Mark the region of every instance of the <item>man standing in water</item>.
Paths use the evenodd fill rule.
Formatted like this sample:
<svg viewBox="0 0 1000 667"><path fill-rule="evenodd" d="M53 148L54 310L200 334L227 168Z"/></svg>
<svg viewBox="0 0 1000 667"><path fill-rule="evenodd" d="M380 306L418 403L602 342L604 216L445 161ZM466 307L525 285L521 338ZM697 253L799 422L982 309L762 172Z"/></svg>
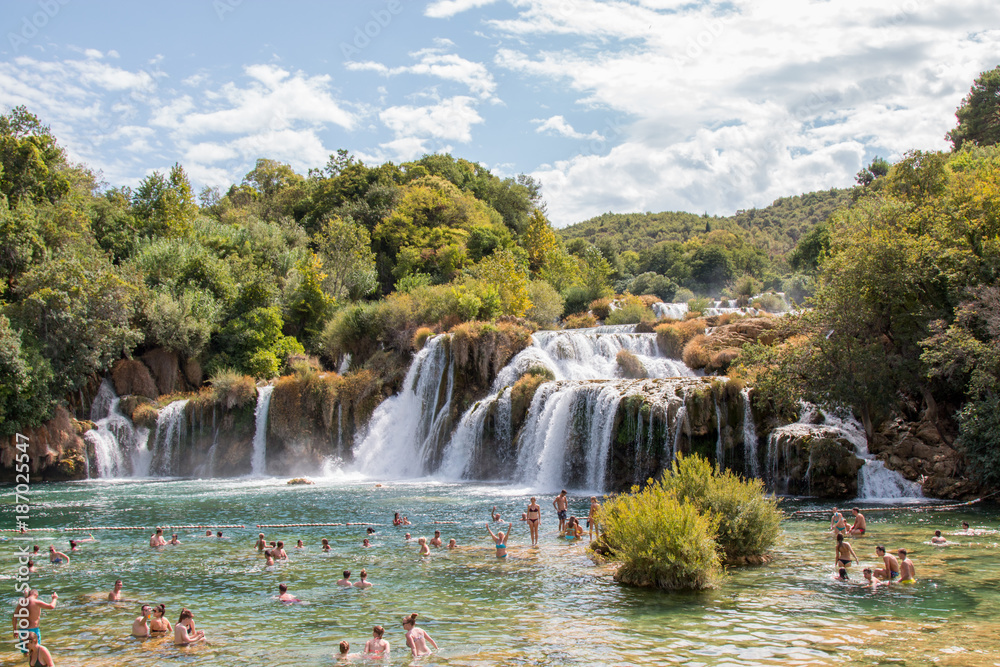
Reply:
<svg viewBox="0 0 1000 667"><path fill-rule="evenodd" d="M118 579L115 583L112 591L108 595L108 601L120 601L123 584L122 580Z"/></svg>
<svg viewBox="0 0 1000 667"><path fill-rule="evenodd" d="M53 591L50 603L41 602L38 598L40 592L31 588L23 598L18 598L13 618L13 629L22 653L27 654L26 643L27 633L33 633L41 641L40 624L41 609L54 609L57 604L58 595Z"/></svg>
<svg viewBox="0 0 1000 667"><path fill-rule="evenodd" d="M531 497L530 503L526 511L526 519L529 528L532 546L536 546L538 542L538 535L540 519L540 507L536 501L536 497Z"/></svg>
<svg viewBox="0 0 1000 667"><path fill-rule="evenodd" d="M156 528L155 534L150 538L150 547L160 547L166 545L166 541L163 535L163 528Z"/></svg>
<svg viewBox="0 0 1000 667"><path fill-rule="evenodd" d="M908 558L906 549L899 549L897 553L899 557L900 575L901 582L914 583L916 579L915 576L915 569L912 561Z"/></svg>
<svg viewBox="0 0 1000 667"><path fill-rule="evenodd" d="M558 529L561 534L564 530L568 512L568 501L567 492L564 488L557 497L553 500L553 505L556 509L559 520L559 527Z"/></svg>

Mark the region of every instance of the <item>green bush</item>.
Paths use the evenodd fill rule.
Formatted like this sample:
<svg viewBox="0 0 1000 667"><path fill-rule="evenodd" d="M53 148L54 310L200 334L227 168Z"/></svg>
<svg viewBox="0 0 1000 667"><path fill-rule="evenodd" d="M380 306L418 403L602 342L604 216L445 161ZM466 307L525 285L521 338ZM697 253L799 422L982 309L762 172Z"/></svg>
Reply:
<svg viewBox="0 0 1000 667"><path fill-rule="evenodd" d="M608 314L605 319L605 323L610 325L629 324L636 324L642 322L654 322L656 318L651 309L638 297L630 295L626 295L618 300L619 307Z"/></svg>
<svg viewBox="0 0 1000 667"><path fill-rule="evenodd" d="M563 292L565 307L564 312L568 314L575 314L587 311L591 300L589 291L585 288L581 286L571 286Z"/></svg>
<svg viewBox="0 0 1000 667"><path fill-rule="evenodd" d="M627 350L620 350L616 356L617 365L624 377L632 379L639 379L646 378L648 374L646 369L640 360L632 353Z"/></svg>
<svg viewBox="0 0 1000 667"><path fill-rule="evenodd" d="M784 312L788 308L782 298L776 294L771 293L767 293L754 300L752 304L754 307L767 312L776 313Z"/></svg>
<svg viewBox="0 0 1000 667"><path fill-rule="evenodd" d="M689 313L703 313L711 305L711 301L707 298L693 298L688 300L688 307Z"/></svg>
<svg viewBox="0 0 1000 667"><path fill-rule="evenodd" d="M958 415L959 435L956 442L968 458L968 469L976 478L989 487L993 488L1000 487L1000 444L1000 398L995 393L980 399L969 401Z"/></svg>
<svg viewBox="0 0 1000 667"><path fill-rule="evenodd" d="M718 528L715 538L722 558L728 562L763 556L774 543L780 527L781 515L776 497L767 495L762 481L758 479L744 479L728 470L722 473L716 471L706 459L696 455L685 457L679 454L670 471L665 472L660 482L663 487L676 493L678 497L692 503L700 512L718 517Z"/></svg>
<svg viewBox="0 0 1000 667"><path fill-rule="evenodd" d="M529 284L529 296L532 304L525 316L539 325L554 324L563 313L564 307L563 297L547 281L537 280Z"/></svg>
<svg viewBox="0 0 1000 667"><path fill-rule="evenodd" d="M230 368L224 368L216 371L211 377L209 381L212 387L212 398L215 403L228 409L241 406L256 400L256 387L252 377L240 374Z"/></svg>
<svg viewBox="0 0 1000 667"><path fill-rule="evenodd" d="M675 491L664 486L662 480L654 483L651 479L645 488L633 487L631 494L621 494L606 501L600 513L600 522L604 529L603 537L613 558L622 562L614 577L622 583L670 590L703 589L711 585L720 570L714 534L718 526L718 518L701 513L693 503L679 499Z"/></svg>

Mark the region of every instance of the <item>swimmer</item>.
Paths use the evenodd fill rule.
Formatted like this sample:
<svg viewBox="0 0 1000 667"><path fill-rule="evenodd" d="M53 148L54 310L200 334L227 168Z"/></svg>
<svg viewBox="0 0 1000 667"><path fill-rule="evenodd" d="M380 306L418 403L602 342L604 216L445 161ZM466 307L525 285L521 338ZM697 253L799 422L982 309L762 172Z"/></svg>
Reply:
<svg viewBox="0 0 1000 667"><path fill-rule="evenodd" d="M366 548L371 546L370 542L368 538L364 538L363 541L362 546Z"/></svg>
<svg viewBox="0 0 1000 667"><path fill-rule="evenodd" d="M154 535L151 536L150 541L150 547L160 547L166 545L166 541L163 536L163 528L156 528Z"/></svg>
<svg viewBox="0 0 1000 667"><path fill-rule="evenodd" d="M863 575L867 585L871 585L871 588L876 589L880 585L889 585L889 582L881 582L873 576L873 570L870 568L863 568Z"/></svg>
<svg viewBox="0 0 1000 667"><path fill-rule="evenodd" d="M343 570L343 579L336 581L337 585L345 587L349 587L353 586L353 585L349 578L352 572L348 570Z"/></svg>
<svg viewBox="0 0 1000 667"><path fill-rule="evenodd" d="M851 511L854 518L854 522L847 532L852 536L863 536L866 532L866 520L864 516L857 507L851 509Z"/></svg>
<svg viewBox="0 0 1000 667"><path fill-rule="evenodd" d="M263 552L268 546L264 533L259 533L258 538L255 544L255 548L260 552Z"/></svg>
<svg viewBox="0 0 1000 667"><path fill-rule="evenodd" d="M418 540L418 544L420 545L419 554L421 556L426 556L430 555L430 551L428 546L426 542L426 538L420 537Z"/></svg>
<svg viewBox="0 0 1000 667"><path fill-rule="evenodd" d="M264 551L265 561L265 567L275 566L275 562L272 551L268 549Z"/></svg>
<svg viewBox="0 0 1000 667"><path fill-rule="evenodd" d="M152 618L149 627L150 633L166 634L172 631L172 626L165 617L165 605L161 603L152 608Z"/></svg>
<svg viewBox="0 0 1000 667"><path fill-rule="evenodd" d="M108 594L107 600L114 602L121 601L121 593L123 585L122 579L121 581L120 579L115 581L112 591Z"/></svg>
<svg viewBox="0 0 1000 667"><path fill-rule="evenodd" d="M848 529L846 522L842 514L834 508L834 514L831 520L831 534L834 535L846 533Z"/></svg>
<svg viewBox="0 0 1000 667"><path fill-rule="evenodd" d="M48 649L39 643L39 637L34 633L28 633L25 643L27 647L28 658L30 667L53 667L55 663Z"/></svg>
<svg viewBox="0 0 1000 667"><path fill-rule="evenodd" d="M77 544L78 544L76 540L69 540L69 543L71 548L70 553L74 553L79 551Z"/></svg>
<svg viewBox="0 0 1000 667"><path fill-rule="evenodd" d="M394 515L393 521L393 525L396 526L403 525L403 521L398 512L397 511Z"/></svg>
<svg viewBox="0 0 1000 667"><path fill-rule="evenodd" d="M879 545L876 548L876 554L883 558L883 568L876 568L874 571L874 576L880 579L888 581L892 581L900 576L900 568L899 563L895 557L890 554L887 554L883 546Z"/></svg>
<svg viewBox="0 0 1000 667"><path fill-rule="evenodd" d="M496 558L507 558L507 540L508 540L512 530L512 524L508 522L508 530L506 534L500 531L495 534L487 523L487 529L496 546Z"/></svg>
<svg viewBox="0 0 1000 667"><path fill-rule="evenodd" d="M367 581L367 573L365 569L362 569L359 574L360 580L354 583L354 587L362 589L370 588L374 585Z"/></svg>
<svg viewBox="0 0 1000 667"><path fill-rule="evenodd" d="M413 613L403 619L402 625L406 633L406 645L411 649L412 657L417 657L429 655L433 652L426 646L428 641L435 649L439 648L430 635L423 630L415 626L417 614Z"/></svg>
<svg viewBox="0 0 1000 667"><path fill-rule="evenodd" d="M289 603L297 603L301 601L288 592L288 586L282 582L279 586L279 595L277 599L282 602Z"/></svg>
<svg viewBox="0 0 1000 667"><path fill-rule="evenodd" d="M150 633L150 626L151 608L148 604L141 607L141 615L134 620L131 633L133 637L144 638L149 637Z"/></svg>
<svg viewBox="0 0 1000 667"><path fill-rule="evenodd" d="M940 530L936 530L934 535L930 540L932 544L941 545L949 544L948 543L947 539L943 537Z"/></svg>
<svg viewBox="0 0 1000 667"><path fill-rule="evenodd" d="M411 541L411 535L410 533L406 533L404 537L404 540L407 541Z"/></svg>
<svg viewBox="0 0 1000 667"><path fill-rule="evenodd" d="M330 547L329 543L328 538L322 538L321 543L323 552L329 552L331 548Z"/></svg>
<svg viewBox="0 0 1000 667"><path fill-rule="evenodd" d="M408 518L409 517L404 516L403 519L403 524L401 525L412 525Z"/></svg>
<svg viewBox="0 0 1000 667"><path fill-rule="evenodd" d="M491 518L493 522L502 522L501 515L496 511L496 507L494 505L490 513Z"/></svg>
<svg viewBox="0 0 1000 667"><path fill-rule="evenodd" d="M211 530L207 530L205 536L208 537L212 537L212 532Z"/></svg>
<svg viewBox="0 0 1000 667"><path fill-rule="evenodd" d="M571 516L566 524L565 528L560 535L566 539L573 540L581 538L583 533L583 530L579 523L579 521L575 516Z"/></svg>
<svg viewBox="0 0 1000 667"><path fill-rule="evenodd" d="M441 534L440 530L434 530L434 537L430 541L430 545L437 547L441 547L443 543L441 538Z"/></svg>
<svg viewBox="0 0 1000 667"><path fill-rule="evenodd" d="M223 539L223 533L222 531L218 531L216 537L219 539Z"/></svg>
<svg viewBox="0 0 1000 667"><path fill-rule="evenodd" d="M69 563L70 559L66 554L55 550L56 549L52 546L49 547L50 555L50 562L54 564Z"/></svg>
<svg viewBox="0 0 1000 667"><path fill-rule="evenodd" d="M276 545L272 550L272 554L275 559L287 560L288 557L286 552L283 547L283 541L279 540Z"/></svg>
<svg viewBox="0 0 1000 667"><path fill-rule="evenodd" d="M384 658L388 660L390 657L390 646L389 642L383 639L384 627L377 625L373 627L373 638L367 641L364 650L365 657L376 659Z"/></svg>
<svg viewBox="0 0 1000 667"><path fill-rule="evenodd" d="M593 540L595 533L598 539L600 538L599 528L597 519L601 506L596 496L592 496L590 500L590 507L587 522L589 539Z"/></svg>
<svg viewBox="0 0 1000 667"><path fill-rule="evenodd" d="M37 568L34 563L33 559L29 559L27 565L28 571L29 573L33 573L37 572Z"/></svg>
<svg viewBox="0 0 1000 667"><path fill-rule="evenodd" d="M556 510L559 521L558 531L561 533L565 530L565 526L568 513L568 501L567 492L564 488L557 497L553 500L553 505Z"/></svg>
<svg viewBox="0 0 1000 667"><path fill-rule="evenodd" d="M298 539L295 548L298 549L303 549L305 546L302 539Z"/></svg>
<svg viewBox="0 0 1000 667"><path fill-rule="evenodd" d="M24 597L16 598L15 609L12 619L14 635L23 641L29 633L36 635L40 641L40 616L43 609L50 610L56 608L58 597L57 593L53 592L49 603L42 602L39 598L39 591L35 589L29 589ZM26 654L28 649L21 647L21 652ZM25 615L27 619L27 626L24 625Z"/></svg>
<svg viewBox="0 0 1000 667"><path fill-rule="evenodd" d="M965 531L969 531L970 529L970 524L966 521L962 521L961 524L963 530ZM37 550L37 547L34 548Z"/></svg>
<svg viewBox="0 0 1000 667"><path fill-rule="evenodd" d="M897 552L899 558L900 578L901 582L914 583L916 581L914 565L907 555L907 550L900 548Z"/></svg>
<svg viewBox="0 0 1000 667"><path fill-rule="evenodd" d="M376 533L376 530L372 527L368 527L366 532L368 536L369 535L372 535Z"/></svg>
<svg viewBox="0 0 1000 667"><path fill-rule="evenodd" d="M836 535L835 560L835 566L839 566L845 568L850 566L852 559L860 565L857 555L850 544L844 540L843 534Z"/></svg>
<svg viewBox="0 0 1000 667"><path fill-rule="evenodd" d="M178 622L174 627L174 632L175 636L174 641L175 645L185 646L198 641L205 641L205 635L204 631L196 631L194 628L193 613L187 609L183 609Z"/></svg>
<svg viewBox="0 0 1000 667"><path fill-rule="evenodd" d="M535 497L532 497L525 513L530 533L532 546L537 545L540 519L540 507L537 503Z"/></svg>
<svg viewBox="0 0 1000 667"><path fill-rule="evenodd" d="M349 642L345 640L342 640L339 645L339 652L338 661L346 661L350 660L349 656L350 646Z"/></svg>
<svg viewBox="0 0 1000 667"><path fill-rule="evenodd" d="M455 538L451 538L447 546L448 549L454 549L458 546Z"/></svg>
<svg viewBox="0 0 1000 667"><path fill-rule="evenodd" d="M167 543L170 545L177 545L181 544L181 543L178 538L178 534L172 534L171 540Z"/></svg>
<svg viewBox="0 0 1000 667"><path fill-rule="evenodd" d="M845 567L841 567L838 571L837 579L845 581L849 580L848 573Z"/></svg>

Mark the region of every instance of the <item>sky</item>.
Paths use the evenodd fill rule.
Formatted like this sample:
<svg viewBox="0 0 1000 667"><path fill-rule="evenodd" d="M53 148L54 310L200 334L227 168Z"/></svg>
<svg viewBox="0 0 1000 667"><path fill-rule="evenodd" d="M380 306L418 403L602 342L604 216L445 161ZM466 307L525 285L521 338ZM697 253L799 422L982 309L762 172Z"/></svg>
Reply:
<svg viewBox="0 0 1000 667"><path fill-rule="evenodd" d="M197 189L238 184L261 156L289 163L299 173L322 167L337 149L345 148L367 164L413 160L426 153L446 152L484 165L501 178L526 173L540 180L549 218L557 228L607 212L678 211L723 215L769 204L779 197L853 184L855 173L878 155L894 161L912 149L948 149L945 133L955 125L955 110L980 72L1000 66L1000 4L993 0L893 0L865 3L854 0L344 0L272 3L262 0L177 0L170 2L51 0L6 0L0 24L0 109L24 105L50 127L72 160L99 171L107 184L134 186L151 173L181 163Z"/></svg>

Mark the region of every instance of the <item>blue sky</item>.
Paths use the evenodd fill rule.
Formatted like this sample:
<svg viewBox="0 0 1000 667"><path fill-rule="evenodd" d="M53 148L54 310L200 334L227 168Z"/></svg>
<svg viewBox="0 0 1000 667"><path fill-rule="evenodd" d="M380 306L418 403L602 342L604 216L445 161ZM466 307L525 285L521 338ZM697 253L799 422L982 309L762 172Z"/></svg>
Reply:
<svg viewBox="0 0 1000 667"><path fill-rule="evenodd" d="M853 175L876 154L896 159L909 149L942 149L957 106L979 72L1000 65L1000 5L994 0L904 0L865 4L850 0L712 1L634 0L345 0L277 3L260 0L187 0L172 2L84 2L80 0L5 1L0 48L0 107L26 106L49 124L72 158L99 170L111 185L134 185L149 173L181 162L197 188L238 183L259 156L288 162L299 172L322 166L333 151L344 147L368 163L411 160L427 152L446 152L482 163L501 176L529 173L540 180L552 223L562 226L605 212L680 210L728 215L738 209L766 205L778 197L853 183Z"/></svg>

